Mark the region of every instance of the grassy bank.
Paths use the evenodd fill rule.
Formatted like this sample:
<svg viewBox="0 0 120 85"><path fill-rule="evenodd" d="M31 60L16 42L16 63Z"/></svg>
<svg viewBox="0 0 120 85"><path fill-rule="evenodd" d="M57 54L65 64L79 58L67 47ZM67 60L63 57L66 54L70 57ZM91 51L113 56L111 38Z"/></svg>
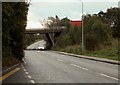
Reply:
<svg viewBox="0 0 120 85"><path fill-rule="evenodd" d="M100 51L90 52L92 53L89 52L85 54L85 55L97 57L110 59L113 60L119 60L118 57L118 49L115 47L108 47L110 48L99 50Z"/></svg>
<svg viewBox="0 0 120 85"><path fill-rule="evenodd" d="M104 58L114 60L119 60L118 57L118 47L115 45L110 46L112 47L108 47L98 51L94 51L92 52L86 51L83 53L82 54L81 49L79 45L74 45L72 46L68 46L64 48L57 48L54 50L65 52L72 53L80 55L85 55L93 57Z"/></svg>

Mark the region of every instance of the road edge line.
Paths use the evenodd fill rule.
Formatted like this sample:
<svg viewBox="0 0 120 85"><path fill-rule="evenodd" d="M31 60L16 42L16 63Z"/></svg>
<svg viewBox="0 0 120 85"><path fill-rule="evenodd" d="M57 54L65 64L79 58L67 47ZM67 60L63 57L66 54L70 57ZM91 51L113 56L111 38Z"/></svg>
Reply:
<svg viewBox="0 0 120 85"><path fill-rule="evenodd" d="M15 68L15 69L6 74L1 77L0 76L0 81L2 81L9 77L21 69L19 68Z"/></svg>
<svg viewBox="0 0 120 85"><path fill-rule="evenodd" d="M19 62L21 63L18 63L4 70L0 72L0 74L2 74L7 71L10 70L15 67L21 64L23 62Z"/></svg>

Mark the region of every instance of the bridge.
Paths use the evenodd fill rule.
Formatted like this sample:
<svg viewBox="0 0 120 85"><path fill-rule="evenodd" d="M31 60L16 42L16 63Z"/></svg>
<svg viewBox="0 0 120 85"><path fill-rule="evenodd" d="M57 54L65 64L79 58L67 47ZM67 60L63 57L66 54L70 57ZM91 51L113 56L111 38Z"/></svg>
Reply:
<svg viewBox="0 0 120 85"><path fill-rule="evenodd" d="M46 39L48 44L48 48L50 48L53 44L54 46L54 42L55 42L53 38L53 37L57 37L58 36L64 31L65 31L65 27L54 27L52 28L33 28L27 29L25 30L25 34L45 34ZM53 34L54 32L54 36Z"/></svg>
<svg viewBox="0 0 120 85"><path fill-rule="evenodd" d="M65 27L55 27L53 28L36 28L26 29L25 33L28 34L34 34L38 33L42 34L49 33L54 33L61 32L65 30Z"/></svg>

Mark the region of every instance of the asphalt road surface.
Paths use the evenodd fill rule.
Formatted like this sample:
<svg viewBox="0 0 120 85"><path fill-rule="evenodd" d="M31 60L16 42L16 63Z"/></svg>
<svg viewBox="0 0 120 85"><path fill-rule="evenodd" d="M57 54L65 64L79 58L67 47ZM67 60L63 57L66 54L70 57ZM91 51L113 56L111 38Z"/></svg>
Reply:
<svg viewBox="0 0 120 85"><path fill-rule="evenodd" d="M27 47L27 49L38 49L39 45L41 47L45 47L46 41L45 40L41 40L41 41L36 42L33 44Z"/></svg>
<svg viewBox="0 0 120 85"><path fill-rule="evenodd" d="M74 57L60 54L54 53L56 52L48 51L27 51L26 49L25 54L25 62L15 68L20 68L19 70L9 77L4 80L3 83L118 83L118 65L111 64L102 62L98 62L96 61L79 58Z"/></svg>

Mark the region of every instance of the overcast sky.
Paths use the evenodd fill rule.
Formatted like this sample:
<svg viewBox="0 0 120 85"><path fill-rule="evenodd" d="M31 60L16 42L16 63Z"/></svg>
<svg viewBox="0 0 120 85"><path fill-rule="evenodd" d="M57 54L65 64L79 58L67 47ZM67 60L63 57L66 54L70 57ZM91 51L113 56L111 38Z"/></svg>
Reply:
<svg viewBox="0 0 120 85"><path fill-rule="evenodd" d="M93 14L97 13L101 11L104 11L105 12L108 8L113 7L118 7L118 4L119 0L96 0L98 1L94 0L31 0L32 5L30 5L28 13L28 17L27 28L35 28L42 27L40 23L42 23L43 20L49 18L47 17L58 15L59 18L62 18L67 17L72 20L81 20L82 10L82 5L81 1L83 1L83 5L84 11L83 9L84 14Z"/></svg>

